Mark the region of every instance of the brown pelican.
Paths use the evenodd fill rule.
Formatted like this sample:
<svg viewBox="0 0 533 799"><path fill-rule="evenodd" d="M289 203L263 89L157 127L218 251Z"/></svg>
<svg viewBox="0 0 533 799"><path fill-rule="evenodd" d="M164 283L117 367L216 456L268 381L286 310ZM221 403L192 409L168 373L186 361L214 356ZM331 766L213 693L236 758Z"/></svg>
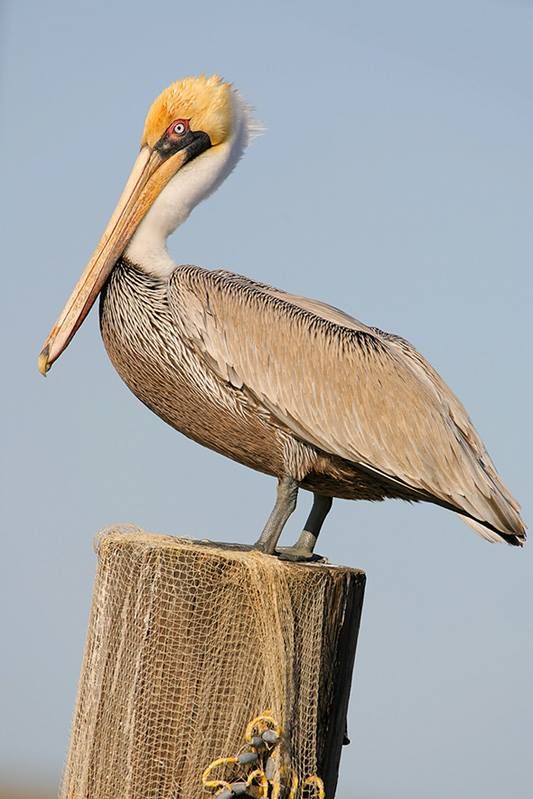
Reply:
<svg viewBox="0 0 533 799"><path fill-rule="evenodd" d="M517 503L503 484L465 409L430 364L406 340L362 323L332 306L285 292L229 272L174 265L167 252L166 239L201 200L215 190L236 165L255 129L250 113L237 91L217 76L176 81L155 100L147 115L140 151L122 195L99 244L44 345L38 365L44 375L67 346L100 293L100 328L110 360L133 393L171 426L205 446L278 479L277 501L256 546L272 554L285 523L294 509L299 486L314 493L314 502L306 526L295 546L284 551L291 558L310 557L333 497L374 500L389 498L432 502L456 512L484 538L520 546L526 538Z"/></svg>

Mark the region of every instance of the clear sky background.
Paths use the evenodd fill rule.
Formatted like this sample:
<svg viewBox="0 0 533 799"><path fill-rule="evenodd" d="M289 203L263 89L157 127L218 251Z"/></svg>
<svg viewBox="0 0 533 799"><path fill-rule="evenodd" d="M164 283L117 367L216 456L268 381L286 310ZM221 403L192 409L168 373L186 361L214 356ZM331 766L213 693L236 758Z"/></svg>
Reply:
<svg viewBox="0 0 533 799"><path fill-rule="evenodd" d="M273 503L274 481L203 449L174 432L136 400L118 378L104 352L94 311L46 381L37 373L36 358L43 341L99 237L135 157L147 106L168 83L187 74L218 71L237 85L267 128L223 187L175 235L169 248L178 262L225 268L340 306L362 320L408 337L432 362L464 402L507 483L522 502L526 519L532 520L531 487L532 140L533 2L506 0L408 0L221 2L14 0L3 5L1 50L2 284L3 363L0 402L4 456L3 499L0 773L14 781L58 781L66 751L95 566L91 540L98 530L115 522L134 522L150 530L246 542L254 540ZM340 799L528 799L533 781L531 738L533 707L532 551L487 544L444 509L390 502L377 505L336 501L318 549L330 559L366 569L368 582L350 710L351 746L343 751ZM288 537L294 537L310 503L304 492Z"/></svg>

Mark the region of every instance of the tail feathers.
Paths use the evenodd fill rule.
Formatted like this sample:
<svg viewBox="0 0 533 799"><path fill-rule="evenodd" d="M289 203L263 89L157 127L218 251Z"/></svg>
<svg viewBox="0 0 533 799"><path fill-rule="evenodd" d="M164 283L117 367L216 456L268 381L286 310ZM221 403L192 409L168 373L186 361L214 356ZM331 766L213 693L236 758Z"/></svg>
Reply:
<svg viewBox="0 0 533 799"><path fill-rule="evenodd" d="M476 480L476 492L468 496L470 507L463 505L461 517L479 535L489 541L498 543L505 542L513 546L523 546L526 538L526 528L520 513L520 506L504 485L493 467L489 464L490 468L484 464L481 474L482 480Z"/></svg>
<svg viewBox="0 0 533 799"><path fill-rule="evenodd" d="M497 531L489 525L480 522L462 514L458 514L466 524L467 524L479 535L492 543L507 543L513 546L523 546L526 540L526 534L525 527L521 526L520 534L514 534Z"/></svg>

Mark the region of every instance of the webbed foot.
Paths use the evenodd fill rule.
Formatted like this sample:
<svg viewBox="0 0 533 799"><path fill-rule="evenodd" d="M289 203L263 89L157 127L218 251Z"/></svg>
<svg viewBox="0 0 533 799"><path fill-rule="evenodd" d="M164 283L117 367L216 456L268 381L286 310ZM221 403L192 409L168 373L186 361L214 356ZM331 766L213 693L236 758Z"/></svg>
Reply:
<svg viewBox="0 0 533 799"><path fill-rule="evenodd" d="M276 548L275 554L282 560L285 560L293 562L319 562L326 563L327 559L313 552L310 548L294 545L295 546L281 547Z"/></svg>

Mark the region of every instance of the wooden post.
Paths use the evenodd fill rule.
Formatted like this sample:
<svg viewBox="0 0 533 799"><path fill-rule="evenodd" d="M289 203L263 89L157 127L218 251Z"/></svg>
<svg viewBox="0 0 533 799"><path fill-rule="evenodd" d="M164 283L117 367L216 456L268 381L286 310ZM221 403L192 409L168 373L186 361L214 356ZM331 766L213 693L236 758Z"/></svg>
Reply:
<svg viewBox="0 0 533 799"><path fill-rule="evenodd" d="M62 799L199 799L204 793L201 774L213 760L251 749L244 734L249 720L267 711L282 728L282 741L271 756L268 796L276 796L275 781L280 783L279 795L287 797L291 779L300 781L294 796L312 797L312 786L302 790L306 777L320 776L328 799L335 794L366 575L359 570L319 563L293 564L241 547L146 534L134 528L114 529L102 535L97 545L98 563L90 622L62 794ZM245 782L252 766L221 766L216 773L217 780ZM251 782L250 795L258 795L260 787Z"/></svg>

